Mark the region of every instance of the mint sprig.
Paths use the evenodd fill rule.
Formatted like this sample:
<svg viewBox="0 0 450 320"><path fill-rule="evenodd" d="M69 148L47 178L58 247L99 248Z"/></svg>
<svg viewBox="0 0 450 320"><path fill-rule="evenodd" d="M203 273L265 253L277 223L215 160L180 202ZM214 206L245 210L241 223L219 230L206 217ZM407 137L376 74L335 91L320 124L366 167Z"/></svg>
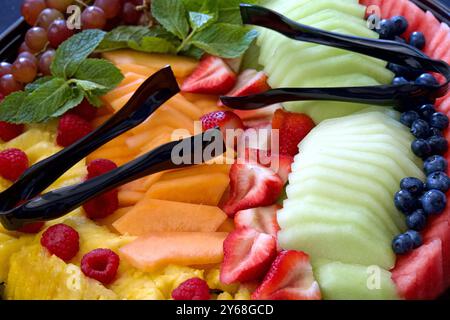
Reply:
<svg viewBox="0 0 450 320"><path fill-rule="evenodd" d="M133 26L121 26L109 32L104 39L97 50L106 51L128 48L145 52L179 54L190 56L198 59L205 53L227 58L235 58L241 56L248 48L251 43L257 36L257 32L242 25L239 8L240 0L152 0L151 5L152 15L160 25L155 27ZM251 0L246 2L254 3L258 0Z"/></svg>
<svg viewBox="0 0 450 320"><path fill-rule="evenodd" d="M99 97L117 86L123 80L123 74L108 60L87 58L105 38L106 33L99 30L87 30L68 39L57 50L51 68L52 75L40 78L32 83L27 85L24 91L16 92L6 97L0 105L0 121L6 121L12 123L40 123L59 116L80 104L85 97L95 106L102 105Z"/></svg>

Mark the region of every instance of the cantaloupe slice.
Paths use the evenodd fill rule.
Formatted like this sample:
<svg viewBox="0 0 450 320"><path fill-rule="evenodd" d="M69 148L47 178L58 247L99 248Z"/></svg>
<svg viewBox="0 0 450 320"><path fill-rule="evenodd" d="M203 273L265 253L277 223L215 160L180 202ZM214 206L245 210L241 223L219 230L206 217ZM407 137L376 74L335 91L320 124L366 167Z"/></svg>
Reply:
<svg viewBox="0 0 450 320"><path fill-rule="evenodd" d="M228 217L222 210L217 207L192 204L154 199L144 199L139 205L135 207L129 212L113 224L114 228L120 233L135 236L145 236L155 232L215 232Z"/></svg>
<svg viewBox="0 0 450 320"><path fill-rule="evenodd" d="M119 87L125 86L135 81L140 80L145 80L146 78L141 75L138 74L133 72L129 72L124 74L124 78L118 86Z"/></svg>
<svg viewBox="0 0 450 320"><path fill-rule="evenodd" d="M171 134L169 133L164 133L160 135L151 140L150 142L143 146L140 150L139 156L145 154L154 150L160 146L167 143L171 142Z"/></svg>
<svg viewBox="0 0 450 320"><path fill-rule="evenodd" d="M130 72L132 72L140 75L144 77L149 77L158 71L157 69L152 68L141 65L133 64L117 64L119 65L115 65L120 69L123 74Z"/></svg>
<svg viewBox="0 0 450 320"><path fill-rule="evenodd" d="M160 267L171 264L182 265L202 265L220 263L223 259L223 243L228 233L214 232L161 232L137 239L121 248L120 251L122 255L132 266L143 271L150 272Z"/></svg>
<svg viewBox="0 0 450 320"><path fill-rule="evenodd" d="M119 219L126 215L128 212L134 208L134 206L129 206L131 207L124 207L120 208L117 210L111 215L103 219L99 220L96 221L96 222L109 228L116 232L118 231L114 229L113 224L115 222Z"/></svg>
<svg viewBox="0 0 450 320"><path fill-rule="evenodd" d="M196 67L198 63L195 59L180 56L161 54L152 54L134 51L132 50L116 50L118 51L106 52L102 56L117 65L125 65L132 64L152 68L158 70L168 65L171 66L177 78L184 78L190 75Z"/></svg>
<svg viewBox="0 0 450 320"><path fill-rule="evenodd" d="M191 176L202 175L217 173L222 173L228 175L230 170L231 166L226 164L217 164L213 165L199 165L172 171L164 173L160 180L171 180L178 179Z"/></svg>
<svg viewBox="0 0 450 320"><path fill-rule="evenodd" d="M120 190L118 194L119 204L120 207L126 207L135 205L137 203L144 198L145 194L145 192L132 191L128 190Z"/></svg>
<svg viewBox="0 0 450 320"><path fill-rule="evenodd" d="M131 93L134 93L141 85L145 80L143 79L138 79L128 84L121 86L118 87L112 90L103 96L103 97L107 102L111 104L113 101Z"/></svg>
<svg viewBox="0 0 450 320"><path fill-rule="evenodd" d="M216 230L219 232L226 232L230 233L234 231L235 230L235 226L234 221L233 219L226 219L222 225Z"/></svg>
<svg viewBox="0 0 450 320"><path fill-rule="evenodd" d="M158 136L161 135L172 132L175 129L168 126L162 125L163 126L158 126L149 130L146 130L136 134L126 140L126 143L129 148L134 151L140 149L145 145Z"/></svg>
<svg viewBox="0 0 450 320"><path fill-rule="evenodd" d="M168 102L169 106L183 113L191 118L191 120L198 121L203 114L203 113L200 107L198 107L193 103L189 101L181 95L179 94L171 98Z"/></svg>
<svg viewBox="0 0 450 320"><path fill-rule="evenodd" d="M123 96L115 100L110 103L111 106L116 112L125 106L126 103L130 100L134 93L135 92L130 92L130 93Z"/></svg>
<svg viewBox="0 0 450 320"><path fill-rule="evenodd" d="M229 179L228 175L221 173L211 173L199 175L183 177L178 179L168 180L161 180L155 183L148 191L146 197L157 199L184 202L196 204L201 204L213 206L217 206L229 184Z"/></svg>

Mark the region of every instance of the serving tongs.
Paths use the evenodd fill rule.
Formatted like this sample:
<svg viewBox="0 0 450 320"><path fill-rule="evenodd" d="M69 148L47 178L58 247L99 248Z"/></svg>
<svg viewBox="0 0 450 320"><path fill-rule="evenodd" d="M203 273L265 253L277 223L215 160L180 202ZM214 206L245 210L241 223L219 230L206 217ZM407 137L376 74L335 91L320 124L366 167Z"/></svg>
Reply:
<svg viewBox="0 0 450 320"><path fill-rule="evenodd" d="M350 87L302 88L283 88L273 89L260 94L241 97L221 97L221 101L227 106L235 109L246 110L258 109L272 104L291 101L323 100L349 102L387 106L395 106L402 109L412 102L425 101L433 101L437 98L446 95L450 81L450 67L445 61L432 60L419 50L406 44L388 40L377 40L339 34L322 30L295 22L280 14L271 10L257 5L240 4L241 14L244 24L248 24L268 28L295 40L309 42L343 49L367 55L420 71L425 71L439 73L445 77L445 83L436 85L425 85L413 83L394 85L389 85Z"/></svg>
<svg viewBox="0 0 450 320"><path fill-rule="evenodd" d="M203 134L165 144L138 158L118 168L103 175L75 185L51 191L39 196L48 187L68 170L92 152L121 134L135 127L143 122L165 102L179 92L178 84L170 67L165 67L146 80L139 88L125 106L100 127L82 139L52 156L32 166L9 188L0 194L0 221L7 230L17 230L28 224L35 222L49 221L63 216L90 200L119 186L154 173L193 165L198 160L198 156L194 158L194 152L202 151L213 143L220 143L223 148L222 137L219 130L215 129L207 131ZM175 150L181 152L179 156L183 159L192 159L181 164L172 162L172 154ZM221 154L211 154L208 158L206 154L202 161L207 161ZM215 141L218 136L222 141Z"/></svg>

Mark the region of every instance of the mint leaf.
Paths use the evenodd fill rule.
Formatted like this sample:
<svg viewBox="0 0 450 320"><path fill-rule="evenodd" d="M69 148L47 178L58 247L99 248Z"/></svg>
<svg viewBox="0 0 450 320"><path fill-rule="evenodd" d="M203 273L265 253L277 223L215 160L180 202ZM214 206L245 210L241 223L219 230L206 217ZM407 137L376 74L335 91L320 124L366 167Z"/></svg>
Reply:
<svg viewBox="0 0 450 320"><path fill-rule="evenodd" d="M97 95L101 95L106 93L117 86L122 81L124 77L119 70L109 61L102 59L86 59L80 64L78 69L74 75L75 81L79 87L80 87L85 91L92 91L93 94Z"/></svg>
<svg viewBox="0 0 450 320"><path fill-rule="evenodd" d="M240 56L244 53L255 38L257 37L258 33L254 30L249 30L241 26L223 23L217 23L196 34L192 39L191 43L197 47L207 52L207 53L225 58L235 58Z"/></svg>
<svg viewBox="0 0 450 320"><path fill-rule="evenodd" d="M205 28L210 25L214 21L214 17L211 15L198 12L189 12L189 21L191 26L193 30L199 31Z"/></svg>
<svg viewBox="0 0 450 320"><path fill-rule="evenodd" d="M188 49L184 49L181 53L186 56L191 57L197 60L201 60L199 59L203 56L204 52L203 50L192 45L186 48Z"/></svg>
<svg viewBox="0 0 450 320"><path fill-rule="evenodd" d="M108 33L97 49L97 51L108 51L126 48L130 48L139 51L161 53L175 53L177 47L181 43L178 39L166 30L159 26L157 26L150 28L142 26L119 26Z"/></svg>
<svg viewBox="0 0 450 320"><path fill-rule="evenodd" d="M51 66L51 71L54 76L66 79L71 78L76 72L81 63L89 56L102 41L106 34L104 31L98 30L87 30L73 36L61 44L57 50L54 60Z"/></svg>
<svg viewBox="0 0 450 320"><path fill-rule="evenodd" d="M55 77L51 76L46 76L39 78L33 82L26 85L25 90L25 91L30 92L34 91L35 90L41 86L43 84L53 79Z"/></svg>
<svg viewBox="0 0 450 320"><path fill-rule="evenodd" d="M69 110L77 106L83 101L84 97L83 93L80 89L75 87L74 89L73 87L70 96L62 106L58 108L59 109L50 116L52 117L58 117L62 115L68 111Z"/></svg>
<svg viewBox="0 0 450 320"><path fill-rule="evenodd" d="M185 7L187 11L192 12L198 12L210 15L214 17L214 19L216 19L218 14L218 1L216 0L184 0L183 2Z"/></svg>
<svg viewBox="0 0 450 320"><path fill-rule="evenodd" d="M17 121L17 115L19 108L23 103L23 102L27 96L27 93L23 91L18 91L6 96L4 100L0 104L0 121L6 121L12 123L21 123Z"/></svg>
<svg viewBox="0 0 450 320"><path fill-rule="evenodd" d="M244 1L240 0L215 0L218 2L219 10L219 16L218 21L224 23L237 24L242 25L242 20L240 12L240 4L244 2L248 4L257 4L261 2L260 0L248 0Z"/></svg>
<svg viewBox="0 0 450 320"><path fill-rule="evenodd" d="M168 31L175 35L180 39L184 39L188 35L189 31L189 25L186 17L187 13L182 0L151 0L151 8L153 17Z"/></svg>

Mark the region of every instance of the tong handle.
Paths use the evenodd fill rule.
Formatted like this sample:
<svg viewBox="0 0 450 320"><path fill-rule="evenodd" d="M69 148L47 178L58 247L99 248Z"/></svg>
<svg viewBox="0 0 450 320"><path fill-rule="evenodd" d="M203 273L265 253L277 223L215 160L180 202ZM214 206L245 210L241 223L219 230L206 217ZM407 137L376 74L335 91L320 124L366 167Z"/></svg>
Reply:
<svg viewBox="0 0 450 320"><path fill-rule="evenodd" d="M147 79L139 88L125 106L100 127L75 143L50 157L30 167L19 180L8 189L0 194L0 211L6 211L14 207L21 201L33 198L48 187L68 170L92 152L111 140L123 133L138 125L144 121L165 102L179 92L179 89L175 77L170 67L165 67ZM149 97L148 91L153 92Z"/></svg>
<svg viewBox="0 0 450 320"><path fill-rule="evenodd" d="M221 131L217 129L207 130L202 134L178 141L168 143L136 159L121 167L100 176L78 184L49 192L7 212L0 213L0 220L4 227L10 230L16 230L28 223L39 221L46 221L56 219L63 216L77 208L86 202L104 193L114 189L122 185L138 179L158 172L195 165L199 158L197 152L202 152L201 162L208 161L224 153L225 147ZM183 159L191 159L188 163L177 163L173 161L175 155ZM207 149L212 150L212 154L205 154Z"/></svg>

